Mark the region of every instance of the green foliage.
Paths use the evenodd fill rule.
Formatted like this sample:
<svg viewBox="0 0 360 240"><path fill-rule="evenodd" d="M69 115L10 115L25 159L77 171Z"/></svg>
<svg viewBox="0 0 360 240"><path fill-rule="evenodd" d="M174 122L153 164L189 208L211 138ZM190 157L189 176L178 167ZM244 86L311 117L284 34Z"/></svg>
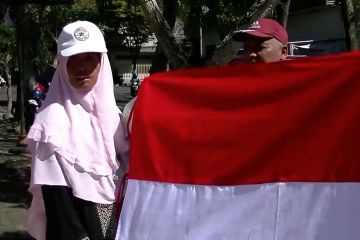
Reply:
<svg viewBox="0 0 360 240"><path fill-rule="evenodd" d="M53 62L54 56L54 52L49 51L56 48L56 40L60 33L63 26L70 22L78 20L88 20L96 23L104 33L106 40L116 39L116 46L138 47L143 43L147 41L148 37L151 33L147 24L136 2L123 0L75 0L75 4L71 5L53 5L49 6L34 4L26 4L23 9L23 14L22 19L17 20L22 27L19 37L25 41L29 47L32 65L37 73L41 72L48 64ZM2 55L7 54L7 56L16 56L15 29L7 27L2 23L0 26L0 55L2 59L6 59Z"/></svg>
<svg viewBox="0 0 360 240"><path fill-rule="evenodd" d="M6 52L10 53L11 52L15 50L16 44L16 37L15 28L8 26L7 26L3 23L1 23L0 26L0 56Z"/></svg>
<svg viewBox="0 0 360 240"><path fill-rule="evenodd" d="M55 36L53 31L53 28L56 32L55 27L56 21L52 22L52 11L51 7L47 6L42 6L33 4L29 4L24 6L24 18L21 23L23 30L18 34L22 34L20 37L26 41L26 46L30 47L29 55L30 55L31 62L36 73L38 74L44 70L49 63L50 65L53 61L55 53L48 50L55 48ZM32 31L28 31L29 28Z"/></svg>
<svg viewBox="0 0 360 240"><path fill-rule="evenodd" d="M119 46L123 45L129 47L137 46L147 41L148 37L151 33L137 3L130 0L76 0L74 5L56 5L47 7L46 14L37 22L45 28L41 31L45 33L44 37L47 39L56 39L61 30L62 27L68 23L78 20L88 20L93 22L98 25L103 32L107 41L110 40L116 39L117 43L116 45ZM34 16L39 16L39 14L34 14Z"/></svg>
<svg viewBox="0 0 360 240"><path fill-rule="evenodd" d="M17 59L13 57L16 56L16 31L14 27L8 26L1 22L0 25L0 71L3 72L5 67L10 65L14 65L16 60Z"/></svg>
<svg viewBox="0 0 360 240"><path fill-rule="evenodd" d="M97 0L97 7L99 11L99 17L98 22L100 26L104 32L107 38L117 38L119 43L124 46L132 48L138 48L141 44L146 42L151 34L148 24L143 16L139 5L136 1L132 0Z"/></svg>
<svg viewBox="0 0 360 240"><path fill-rule="evenodd" d="M221 23L224 31L228 33L231 32L236 29L239 25L242 16L244 16L255 1L253 0L242 1L230 0L221 0L220 3L220 9L222 9L221 13L218 15L219 20Z"/></svg>
<svg viewBox="0 0 360 240"><path fill-rule="evenodd" d="M195 19L201 19L201 24L203 28L214 26L217 26L220 35L224 35L234 30L238 27L241 17L246 14L250 7L256 0L189 0L180 0L180 10L179 17L186 23L192 27L197 20Z"/></svg>
<svg viewBox="0 0 360 240"><path fill-rule="evenodd" d="M121 35L123 39L123 43L128 47L139 48L141 44L146 42L151 34L150 29L146 21L142 15L138 14L140 11L139 6L134 5L129 7L126 13L122 16L121 21L122 19L122 24L118 31Z"/></svg>

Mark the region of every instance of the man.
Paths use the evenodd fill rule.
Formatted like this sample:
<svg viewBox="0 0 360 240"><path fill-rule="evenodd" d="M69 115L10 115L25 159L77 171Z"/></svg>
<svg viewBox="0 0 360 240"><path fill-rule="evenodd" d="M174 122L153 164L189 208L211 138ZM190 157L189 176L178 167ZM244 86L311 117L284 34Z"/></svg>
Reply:
<svg viewBox="0 0 360 240"><path fill-rule="evenodd" d="M287 51L288 35L286 30L284 27L274 20L270 19L261 18L253 24L251 26L248 30L243 30L236 32L233 36L233 40L243 42L244 46L243 55L244 61L248 63L271 62L276 62L281 61L286 59L287 55Z"/></svg>

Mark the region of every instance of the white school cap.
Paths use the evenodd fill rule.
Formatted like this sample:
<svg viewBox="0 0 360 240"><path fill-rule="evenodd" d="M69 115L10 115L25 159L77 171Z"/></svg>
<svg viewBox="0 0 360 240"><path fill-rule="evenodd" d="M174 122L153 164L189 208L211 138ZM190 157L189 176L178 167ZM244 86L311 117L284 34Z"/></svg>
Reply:
<svg viewBox="0 0 360 240"><path fill-rule="evenodd" d="M94 24L90 22L86 21L76 21L65 26L62 31L58 39L58 51L62 56L67 57L77 54L87 52L93 52L106 53L107 51L105 42L104 37L100 29Z"/></svg>

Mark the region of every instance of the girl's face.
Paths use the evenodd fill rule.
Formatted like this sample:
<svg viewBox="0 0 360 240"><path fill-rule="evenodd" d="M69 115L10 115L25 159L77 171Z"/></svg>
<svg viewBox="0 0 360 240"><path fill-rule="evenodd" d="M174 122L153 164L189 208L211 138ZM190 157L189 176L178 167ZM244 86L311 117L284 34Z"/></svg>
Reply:
<svg viewBox="0 0 360 240"><path fill-rule="evenodd" d="M90 91L95 85L97 81L98 75L100 70L101 60L101 53L85 52L87 53L82 53L74 55L69 57L67 64L67 70L71 86L78 90L85 92Z"/></svg>

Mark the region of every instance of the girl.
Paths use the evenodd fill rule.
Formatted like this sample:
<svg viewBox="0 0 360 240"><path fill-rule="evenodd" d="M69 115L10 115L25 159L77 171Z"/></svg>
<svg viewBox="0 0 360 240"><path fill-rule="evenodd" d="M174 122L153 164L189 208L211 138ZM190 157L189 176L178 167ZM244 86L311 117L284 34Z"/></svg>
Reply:
<svg viewBox="0 0 360 240"><path fill-rule="evenodd" d="M119 167L118 160L126 162L127 158L128 146L121 122L121 113L116 105L113 89L113 82L110 64L106 53L107 51L103 35L98 27L92 23L85 21L77 21L64 27L58 40L58 58L59 62L46 98L36 117L35 121L28 134L28 147L32 155L32 168L31 181L29 190L34 197L29 212L28 231L35 239L66 240L92 239L97 240L114 238L116 223L109 218L114 218L113 207L115 192L114 175Z"/></svg>

